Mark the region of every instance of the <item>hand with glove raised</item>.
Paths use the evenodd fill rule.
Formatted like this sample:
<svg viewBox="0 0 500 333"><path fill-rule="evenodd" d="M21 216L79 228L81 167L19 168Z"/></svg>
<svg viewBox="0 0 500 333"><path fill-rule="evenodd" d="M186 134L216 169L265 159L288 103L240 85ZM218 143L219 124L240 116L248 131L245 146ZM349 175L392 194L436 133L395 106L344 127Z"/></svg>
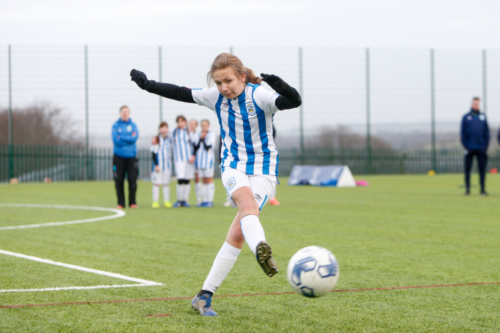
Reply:
<svg viewBox="0 0 500 333"><path fill-rule="evenodd" d="M144 73L135 69L132 69L130 73L131 79L133 81L142 89L146 89L146 87L149 81Z"/></svg>
<svg viewBox="0 0 500 333"><path fill-rule="evenodd" d="M290 86L279 77L275 75L271 74L267 74L261 73L262 80L268 84L271 88L281 95L286 94L287 90L288 92L290 88Z"/></svg>
<svg viewBox="0 0 500 333"><path fill-rule="evenodd" d="M281 110L296 108L302 104L302 101L299 93L294 88L289 85L279 77L275 75L271 74L267 74L261 73L262 80L265 82L280 95L276 100L276 106Z"/></svg>

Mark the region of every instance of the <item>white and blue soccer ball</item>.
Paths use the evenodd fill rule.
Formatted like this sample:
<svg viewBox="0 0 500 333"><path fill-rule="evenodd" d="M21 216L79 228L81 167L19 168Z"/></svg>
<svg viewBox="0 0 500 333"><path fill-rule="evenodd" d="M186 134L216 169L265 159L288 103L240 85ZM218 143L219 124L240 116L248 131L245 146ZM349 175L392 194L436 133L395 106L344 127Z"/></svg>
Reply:
<svg viewBox="0 0 500 333"><path fill-rule="evenodd" d="M287 272L289 283L298 294L308 297L319 297L324 295L333 289L337 282L339 277L339 265L334 255L327 249L317 246L310 246L300 250L290 259Z"/></svg>

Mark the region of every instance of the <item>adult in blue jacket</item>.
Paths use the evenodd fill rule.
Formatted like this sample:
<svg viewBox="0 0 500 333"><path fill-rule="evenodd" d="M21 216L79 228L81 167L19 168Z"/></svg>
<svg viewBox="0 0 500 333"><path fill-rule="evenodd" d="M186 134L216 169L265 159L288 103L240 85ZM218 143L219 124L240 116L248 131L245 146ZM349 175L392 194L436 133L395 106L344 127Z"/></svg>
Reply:
<svg viewBox="0 0 500 333"><path fill-rule="evenodd" d="M485 114L480 112L480 99L476 96L473 100L470 112L464 115L462 119L461 130L461 140L462 144L465 149L465 170L466 195L470 195L470 174L474 155L477 158L480 177L481 195L487 195L485 188L485 181L487 158L487 151L490 139L489 129Z"/></svg>
<svg viewBox="0 0 500 333"><path fill-rule="evenodd" d="M137 125L130 120L130 109L126 106L120 107L120 118L113 124L112 131L112 137L114 145L113 168L113 173L118 201L118 208L125 208L124 184L125 174L127 174L129 189L129 208L137 208L136 197L138 170L138 164L136 142L139 136Z"/></svg>

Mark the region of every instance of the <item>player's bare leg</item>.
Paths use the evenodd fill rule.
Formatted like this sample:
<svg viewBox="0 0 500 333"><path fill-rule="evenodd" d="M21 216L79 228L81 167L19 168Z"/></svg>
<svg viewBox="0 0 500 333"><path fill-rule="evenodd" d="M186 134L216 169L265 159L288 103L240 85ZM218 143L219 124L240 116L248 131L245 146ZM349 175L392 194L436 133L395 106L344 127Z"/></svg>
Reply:
<svg viewBox="0 0 500 333"><path fill-rule="evenodd" d="M237 259L238 256L245 241L240 229L239 233L233 226L239 225L240 218L238 213L230 227L226 241L221 248L215 259L211 269L206 279L200 292L192 299L191 307L203 316L217 316L217 314L211 306L212 295L222 283L229 273Z"/></svg>
<svg viewBox="0 0 500 333"><path fill-rule="evenodd" d="M276 274L278 270L272 256L272 251L265 239L264 231L258 217L259 212L259 208L252 191L250 187L242 187L234 192L232 196L239 210L230 227L225 242L216 257L209 273L200 292L192 300L191 307L203 316L218 316L211 305L212 295L222 283L229 273L237 259L245 240L256 256L258 262L266 274L271 277Z"/></svg>
<svg viewBox="0 0 500 333"><path fill-rule="evenodd" d="M234 241L234 246L239 245L240 239L244 237L244 239L254 253L258 262L265 274L271 277L278 273L278 268L273 258L271 248L266 241L264 231L259 219L260 211L251 188L246 186L240 188L233 193L232 197L239 210L238 214L240 218L239 224L235 219L232 224L226 240L230 245Z"/></svg>

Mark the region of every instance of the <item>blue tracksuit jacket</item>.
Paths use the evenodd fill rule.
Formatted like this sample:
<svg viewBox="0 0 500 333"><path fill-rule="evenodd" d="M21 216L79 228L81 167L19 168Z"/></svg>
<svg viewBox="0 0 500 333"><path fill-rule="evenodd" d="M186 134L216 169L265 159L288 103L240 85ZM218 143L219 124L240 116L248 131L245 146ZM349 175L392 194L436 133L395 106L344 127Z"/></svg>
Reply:
<svg viewBox="0 0 500 333"><path fill-rule="evenodd" d="M463 116L462 120L461 129L461 141L464 148L468 150L472 149L476 149L487 150L490 140L490 136L488 124L485 115L479 111L475 111L471 109L471 111Z"/></svg>
<svg viewBox="0 0 500 333"><path fill-rule="evenodd" d="M137 125L130 119L126 123L120 119L112 125L112 137L114 145L114 154L120 157L125 158L129 158L136 157L137 153L136 142L139 136ZM131 135L135 132L134 136Z"/></svg>

